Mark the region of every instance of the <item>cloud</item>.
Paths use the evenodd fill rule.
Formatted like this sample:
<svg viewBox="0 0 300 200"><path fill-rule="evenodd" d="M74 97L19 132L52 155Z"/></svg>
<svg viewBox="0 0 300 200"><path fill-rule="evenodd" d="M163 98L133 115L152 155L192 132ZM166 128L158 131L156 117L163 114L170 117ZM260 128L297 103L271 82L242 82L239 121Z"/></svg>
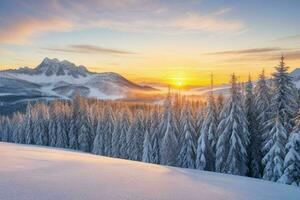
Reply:
<svg viewBox="0 0 300 200"><path fill-rule="evenodd" d="M279 38L279 39L276 40L278 41L285 41L283 42L288 41L286 42L293 41L300 41L300 34L296 35L292 35L284 37Z"/></svg>
<svg viewBox="0 0 300 200"><path fill-rule="evenodd" d="M269 48L259 48L245 49L237 50L225 51L221 51L215 52L205 53L205 55L233 55L250 54L267 53L273 52L284 51L290 50L290 49L275 47L271 47Z"/></svg>
<svg viewBox="0 0 300 200"><path fill-rule="evenodd" d="M97 28L110 29L129 32L133 32L137 31L144 32L155 32L176 34L179 33L200 33L204 31L213 32L237 32L242 30L246 27L240 20L230 19L226 15L233 10L229 8L222 9L209 13L201 13L196 9L192 7L195 3L194 1L178 2L171 3L167 1L153 0L88 0L84 1L78 0L50 0L46 1L32 0L25 1L11 0L5 0L0 9L0 44L22 44L29 43L33 40L35 36L50 32L59 32Z"/></svg>
<svg viewBox="0 0 300 200"><path fill-rule="evenodd" d="M105 48L93 45L79 44L81 45L70 45L66 47L60 48L61 47L49 48L41 48L41 49L49 51L57 52L74 53L93 54L100 54L119 55L127 55L136 54L136 53L129 51L122 50L109 48Z"/></svg>
<svg viewBox="0 0 300 200"><path fill-rule="evenodd" d="M205 53L202 55L213 56L214 60L219 60L221 62L227 63L225 62L232 63L238 63L240 64L244 62L249 62L249 61L253 62L258 61L276 61L280 59L281 55L284 55L287 60L300 60L300 50L297 48L284 48L274 47L271 47L267 48L258 48L246 49L227 51L221 51Z"/></svg>
<svg viewBox="0 0 300 200"><path fill-rule="evenodd" d="M224 16L225 13L229 12L229 9L224 10L224 8L216 13L211 15L200 15L197 13L189 13L186 15L170 21L169 23L165 24L166 27L170 27L175 29L179 29L187 31L202 31L233 32L240 31L245 28L244 24L238 20L229 19L225 19Z"/></svg>
<svg viewBox="0 0 300 200"><path fill-rule="evenodd" d="M64 31L68 30L72 27L72 23L68 21L56 18L44 20L38 19L29 18L18 21L18 22L5 27L0 28L0 43L5 44L24 44L29 42L30 37L39 34L46 32L59 31Z"/></svg>
<svg viewBox="0 0 300 200"><path fill-rule="evenodd" d="M197 13L193 12L188 13L170 17L157 19L143 19L128 21L117 19L103 19L96 21L90 23L89 26L118 30L125 31L129 31L152 32L179 33L190 33L213 32L221 33L228 32L240 32L245 29L245 25L239 20L227 19L224 17L225 13L229 12L229 9L225 10L221 10L216 13L209 15L201 15Z"/></svg>

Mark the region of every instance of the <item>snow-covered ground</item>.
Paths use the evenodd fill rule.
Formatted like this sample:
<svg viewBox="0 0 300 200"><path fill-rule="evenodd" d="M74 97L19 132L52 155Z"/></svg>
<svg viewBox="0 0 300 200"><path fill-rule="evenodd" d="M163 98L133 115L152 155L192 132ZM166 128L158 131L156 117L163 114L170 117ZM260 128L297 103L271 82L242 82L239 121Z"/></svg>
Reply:
<svg viewBox="0 0 300 200"><path fill-rule="evenodd" d="M110 158L58 149L33 146L4 143L0 143L0 200L54 200L58 199L71 200L87 200L91 199L116 200L160 200L164 199L173 200L207 199L212 200L218 199L239 200L263 200L267 199L274 200L298 200L300 196L300 189L296 187L243 177L194 170L190 170L149 164L138 162Z"/></svg>

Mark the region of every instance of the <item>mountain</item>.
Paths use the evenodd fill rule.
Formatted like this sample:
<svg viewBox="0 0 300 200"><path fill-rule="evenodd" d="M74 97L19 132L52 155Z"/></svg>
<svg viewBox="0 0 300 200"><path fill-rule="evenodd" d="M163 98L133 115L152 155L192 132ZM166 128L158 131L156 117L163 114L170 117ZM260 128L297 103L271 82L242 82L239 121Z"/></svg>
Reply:
<svg viewBox="0 0 300 200"><path fill-rule="evenodd" d="M141 92L155 91L157 89L147 86L143 86L133 83L117 73L110 72L100 73L90 72L85 66L76 66L75 64L65 60L61 61L54 59L45 58L37 67L33 69L26 67L13 70L8 70L0 71L0 108L3 107L2 111L9 110L14 107L19 107L15 104L25 104L29 101L50 100L59 98L66 99L70 99L75 96L76 93L80 93L82 96L89 97L94 97L100 99L120 99L125 98L130 94Z"/></svg>
<svg viewBox="0 0 300 200"><path fill-rule="evenodd" d="M1 176L0 183L1 187L0 194L0 199L11 200L37 199L42 200L65 199L63 200L82 199L94 200L98 199L121 200L125 199L136 200L146 199L165 200L180 200L184 199L193 200L252 200L256 199L267 200L295 200L299 199L300 191L298 187L292 186L251 178L204 171L179 168L158 165L126 160L92 155L87 153L83 153L47 147L42 147L27 145L4 143L0 143L0 149L2 162L0 162L0 172Z"/></svg>

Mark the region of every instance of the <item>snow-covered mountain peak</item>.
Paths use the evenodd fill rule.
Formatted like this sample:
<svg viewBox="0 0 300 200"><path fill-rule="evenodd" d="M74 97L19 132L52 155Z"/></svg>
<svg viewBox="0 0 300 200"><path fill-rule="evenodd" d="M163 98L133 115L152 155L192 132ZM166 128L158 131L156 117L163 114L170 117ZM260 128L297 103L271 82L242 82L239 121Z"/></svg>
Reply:
<svg viewBox="0 0 300 200"><path fill-rule="evenodd" d="M50 59L47 57L34 69L36 75L37 74L44 74L47 76L54 76L52 75L60 76L69 75L75 78L79 78L80 76L85 77L91 73L83 66L77 66L73 63L70 62L66 60L60 61L58 59L54 58L55 59Z"/></svg>

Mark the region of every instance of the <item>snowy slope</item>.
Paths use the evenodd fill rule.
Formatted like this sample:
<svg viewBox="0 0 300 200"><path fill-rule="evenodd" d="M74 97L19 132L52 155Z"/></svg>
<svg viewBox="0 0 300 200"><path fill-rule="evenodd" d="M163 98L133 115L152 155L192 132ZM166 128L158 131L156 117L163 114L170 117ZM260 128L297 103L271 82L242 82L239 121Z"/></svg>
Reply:
<svg viewBox="0 0 300 200"><path fill-rule="evenodd" d="M190 200L195 199L199 200L203 199L216 200L216 199L231 200L280 200L284 199L289 200L298 200L300 196L300 192L299 188L250 178L214 173L148 164L138 162L122 160L63 150L5 143L0 143L0 199L11 200L51 200L55 199L74 200L87 200L91 199L116 200Z"/></svg>

